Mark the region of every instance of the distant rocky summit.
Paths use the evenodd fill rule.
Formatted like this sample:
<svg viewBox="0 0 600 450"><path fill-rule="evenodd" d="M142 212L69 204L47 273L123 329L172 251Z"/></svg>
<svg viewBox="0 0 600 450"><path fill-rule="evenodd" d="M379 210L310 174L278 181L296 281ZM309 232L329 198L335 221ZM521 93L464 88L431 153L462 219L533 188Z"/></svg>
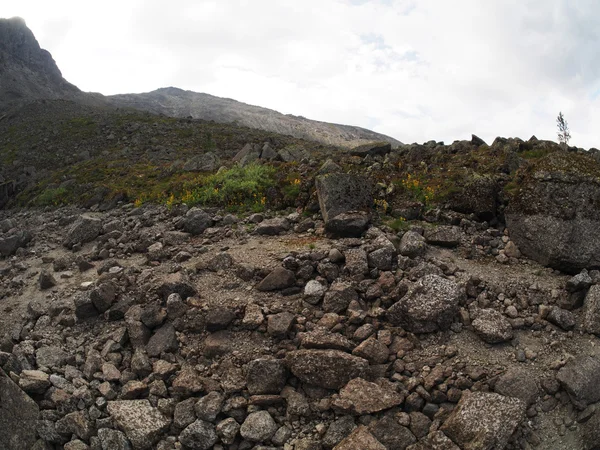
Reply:
<svg viewBox="0 0 600 450"><path fill-rule="evenodd" d="M393 138L360 127L336 124L311 120L300 116L286 115L273 110L247 104L230 99L217 97L207 94L184 90L172 87L158 89L149 93L115 95L106 97L110 104L121 107L129 107L174 117L186 117L190 116L196 119L213 120L220 123L230 123L315 141L331 145L335 145L350 148L373 141L383 141L398 147L401 142Z"/></svg>

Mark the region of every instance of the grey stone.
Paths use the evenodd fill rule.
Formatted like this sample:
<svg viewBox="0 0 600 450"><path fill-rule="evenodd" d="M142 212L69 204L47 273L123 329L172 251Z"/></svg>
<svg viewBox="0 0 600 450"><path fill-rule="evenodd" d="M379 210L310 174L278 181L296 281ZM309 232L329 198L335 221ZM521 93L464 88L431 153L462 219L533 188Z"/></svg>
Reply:
<svg viewBox="0 0 600 450"><path fill-rule="evenodd" d="M246 367L246 380L248 391L252 395L279 394L285 385L287 378L287 370L282 360L262 359L257 359L248 363Z"/></svg>
<svg viewBox="0 0 600 450"><path fill-rule="evenodd" d="M324 445L328 448L333 447L349 435L356 427L355 421L352 416L343 416L331 423L327 431L323 437L322 441Z"/></svg>
<svg viewBox="0 0 600 450"><path fill-rule="evenodd" d="M0 237L0 255L4 256L8 256L12 255L16 253L17 249L25 247L33 238L32 234L28 231L18 231L7 236L5 235Z"/></svg>
<svg viewBox="0 0 600 450"><path fill-rule="evenodd" d="M580 273L574 276L567 281L566 288L569 292L574 292L583 291L590 288L594 282L585 268Z"/></svg>
<svg viewBox="0 0 600 450"><path fill-rule="evenodd" d="M100 442L102 450L132 450L131 444L125 435L121 431L108 428L99 428L97 434L98 438Z"/></svg>
<svg viewBox="0 0 600 450"><path fill-rule="evenodd" d="M499 312L493 309L482 309L477 312L477 314L472 322L472 325L477 335L487 343L494 344L505 342L511 340L514 335L512 327L509 320Z"/></svg>
<svg viewBox="0 0 600 450"><path fill-rule="evenodd" d="M43 269L40 273L38 280L39 286L41 290L47 290L57 285L56 281L52 275L48 271L44 270Z"/></svg>
<svg viewBox="0 0 600 450"><path fill-rule="evenodd" d="M340 313L345 312L351 302L358 299L358 294L350 284L344 282L336 281L331 286L329 290L325 293L322 307L325 312L329 312Z"/></svg>
<svg viewBox="0 0 600 450"><path fill-rule="evenodd" d="M568 393L571 400L579 409L583 409L588 405L600 401L600 389L597 387L600 386L600 358L589 356L581 356L571 360L557 372L557 379Z"/></svg>
<svg viewBox="0 0 600 450"><path fill-rule="evenodd" d="M285 311L280 313L269 315L267 319L267 333L271 336L275 338L281 339L285 339L290 331L295 320L295 315L289 312Z"/></svg>
<svg viewBox="0 0 600 450"><path fill-rule="evenodd" d="M597 284L591 287L587 293L584 300L583 327L586 332L600 335L600 285Z"/></svg>
<svg viewBox="0 0 600 450"><path fill-rule="evenodd" d="M361 248L355 248L346 250L345 255L345 262L344 271L351 275L365 275L369 273L369 269L367 253Z"/></svg>
<svg viewBox="0 0 600 450"><path fill-rule="evenodd" d="M535 375L526 369L517 367L518 368L510 368L503 374L499 377L494 386L494 390L495 392L505 396L518 398L523 401L528 405L534 404L540 393L540 389Z"/></svg>
<svg viewBox="0 0 600 450"><path fill-rule="evenodd" d="M276 217L276 218L264 220L257 225L256 229L256 233L260 235L264 235L273 236L278 235L287 231L290 229L290 223L286 218Z"/></svg>
<svg viewBox="0 0 600 450"><path fill-rule="evenodd" d="M196 402L196 398L189 398L180 402L175 405L173 416L173 424L177 427L181 429L185 428L196 420L195 407Z"/></svg>
<svg viewBox="0 0 600 450"><path fill-rule="evenodd" d="M318 327L309 332L304 332L298 334L302 347L309 349L331 349L340 350L346 352L351 352L354 347L354 344L344 336L338 333L333 333L321 327Z"/></svg>
<svg viewBox="0 0 600 450"><path fill-rule="evenodd" d="M19 382L19 387L29 394L44 394L46 390L50 387L49 375L47 373L37 370L23 370L20 375Z"/></svg>
<svg viewBox="0 0 600 450"><path fill-rule="evenodd" d="M68 231L65 239L63 245L68 248L72 248L76 243L84 244L92 241L98 237L102 230L102 221L98 218L82 215L71 227Z"/></svg>
<svg viewBox="0 0 600 450"><path fill-rule="evenodd" d="M208 450L212 448L218 440L218 437L213 424L199 419L191 424L180 434L179 439L182 444L191 449Z"/></svg>
<svg viewBox="0 0 600 450"><path fill-rule="evenodd" d="M182 168L183 171L192 172L210 172L214 171L219 167L220 163L220 159L214 152L208 152L203 154L195 156L187 161L185 163Z"/></svg>
<svg viewBox="0 0 600 450"><path fill-rule="evenodd" d="M179 346L174 327L171 323L166 323L162 327L158 329L150 339L146 347L147 352L150 357L155 357L160 356L160 353L176 351Z"/></svg>
<svg viewBox="0 0 600 450"><path fill-rule="evenodd" d="M111 307L116 298L116 288L115 284L109 281L110 282L102 282L99 286L92 290L90 294L90 298L97 310L103 313Z"/></svg>
<svg viewBox="0 0 600 450"><path fill-rule="evenodd" d="M464 391L461 399L456 407L441 427L441 431L459 446L462 450L484 450L503 449L517 427L525 417L526 403L521 400L492 393L476 392L471 393Z"/></svg>
<svg viewBox="0 0 600 450"><path fill-rule="evenodd" d="M145 450L150 448L159 440L161 435L167 430L170 424L170 420L165 417L156 409L152 407L148 400L126 400L122 401L114 401L108 402L107 411L121 430L125 433L135 449Z"/></svg>
<svg viewBox="0 0 600 450"><path fill-rule="evenodd" d="M401 255L412 258L423 255L427 249L427 245L424 237L420 234L413 231L406 231L403 235L400 241L399 248L398 250Z"/></svg>
<svg viewBox="0 0 600 450"><path fill-rule="evenodd" d="M219 422L216 427L216 431L221 440L223 444L229 445L233 443L239 431L240 427L236 420L230 417Z"/></svg>
<svg viewBox="0 0 600 450"><path fill-rule="evenodd" d="M600 196L600 186L596 177L589 174L598 172L599 164L592 156L565 152L553 152L528 168L529 175L505 211L506 222L510 232L511 239L515 241L523 254L541 263L568 273L575 273L584 268L600 266L600 240L596 237L600 224L600 208L592 207ZM581 167L587 168L582 172Z"/></svg>
<svg viewBox="0 0 600 450"><path fill-rule="evenodd" d="M39 408L35 402L28 396L0 369L0 448L8 450L20 450L24 448L31 448L34 444L36 440L36 435L37 423L39 415Z"/></svg>
<svg viewBox="0 0 600 450"><path fill-rule="evenodd" d="M213 225L213 222L209 214L197 207L192 207L186 214L182 222L183 227L184 231L193 235L198 235L202 234L205 230Z"/></svg>
<svg viewBox="0 0 600 450"><path fill-rule="evenodd" d="M410 445L415 443L416 439L412 432L407 428L399 424L392 415L386 415L369 428L375 438L385 446L389 450L395 449L404 450Z"/></svg>
<svg viewBox="0 0 600 450"><path fill-rule="evenodd" d="M291 271L282 267L277 267L267 275L257 286L257 290L262 291L266 291L281 290L295 285L296 281L295 274Z"/></svg>
<svg viewBox="0 0 600 450"><path fill-rule="evenodd" d="M393 248L388 247L385 247L375 250L368 254L368 263L369 267L376 268L380 270L385 270L387 271L392 269L393 260L395 252Z"/></svg>
<svg viewBox="0 0 600 450"><path fill-rule="evenodd" d="M438 227L425 229L424 236L425 239L428 244L446 247L455 247L460 244L462 233L460 228L456 226L436 226Z"/></svg>
<svg viewBox="0 0 600 450"><path fill-rule="evenodd" d="M42 346L36 350L36 362L38 366L42 367L55 368L59 368L65 365L70 355L59 347L55 346Z"/></svg>
<svg viewBox="0 0 600 450"><path fill-rule="evenodd" d="M364 376L369 365L367 360L336 350L298 350L287 353L286 357L286 363L293 374L303 382L330 389L339 389L344 386L347 382L354 378Z"/></svg>
<svg viewBox="0 0 600 450"><path fill-rule="evenodd" d="M387 318L392 324L403 326L409 331L416 333L426 333L448 329L458 313L459 303L464 295L463 290L454 282L436 275L427 275L416 282L403 297L388 309Z"/></svg>
<svg viewBox="0 0 600 450"><path fill-rule="evenodd" d="M363 144L353 148L349 150L349 154L353 156L365 157L368 156L374 157L375 156L384 156L391 152L391 144L387 142L375 142L373 143Z"/></svg>
<svg viewBox="0 0 600 450"><path fill-rule="evenodd" d="M572 330L576 324L576 320L575 315L571 312L567 310L557 307L553 307L550 311L547 317L548 321L558 326L566 331Z"/></svg>
<svg viewBox="0 0 600 450"><path fill-rule="evenodd" d="M352 352L353 355L367 359L372 364L383 364L388 361L389 353L388 347L384 343L372 337L367 339L357 346Z"/></svg>
<svg viewBox="0 0 600 450"><path fill-rule="evenodd" d="M66 435L75 435L81 439L88 441L94 432L94 427L93 423L85 411L76 411L66 415L56 422L56 430L60 433Z"/></svg>
<svg viewBox="0 0 600 450"><path fill-rule="evenodd" d="M195 403L194 410L198 418L209 422L213 422L221 411L225 401L224 397L220 392L212 391L200 399Z"/></svg>
<svg viewBox="0 0 600 450"><path fill-rule="evenodd" d="M373 200L370 183L366 178L361 176L341 173L330 173L316 177L315 184L322 216L325 222L326 230L335 234L345 236L359 236L367 227L370 221L370 212L373 204Z"/></svg>
<svg viewBox="0 0 600 450"><path fill-rule="evenodd" d="M267 411L257 411L249 414L244 421L240 428L240 433L243 438L253 442L266 442L274 435L278 428L277 424Z"/></svg>

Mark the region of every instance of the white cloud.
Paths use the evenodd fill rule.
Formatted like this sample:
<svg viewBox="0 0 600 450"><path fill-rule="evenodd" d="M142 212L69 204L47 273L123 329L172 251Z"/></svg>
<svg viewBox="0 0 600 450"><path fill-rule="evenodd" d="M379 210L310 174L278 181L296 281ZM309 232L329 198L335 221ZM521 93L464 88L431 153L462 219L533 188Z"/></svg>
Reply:
<svg viewBox="0 0 600 450"><path fill-rule="evenodd" d="M205 92L320 120L366 126L407 142L464 139L474 132L490 142L498 135L556 139L555 117L561 109L571 126L574 144L587 147L600 145L596 124L600 122L600 59L596 58L600 42L600 4L592 0L486 0L369 0L242 0L106 1L94 7L89 2L9 0L2 14L23 16L43 47L51 51L66 78L83 89L105 93L142 92L169 85Z"/></svg>

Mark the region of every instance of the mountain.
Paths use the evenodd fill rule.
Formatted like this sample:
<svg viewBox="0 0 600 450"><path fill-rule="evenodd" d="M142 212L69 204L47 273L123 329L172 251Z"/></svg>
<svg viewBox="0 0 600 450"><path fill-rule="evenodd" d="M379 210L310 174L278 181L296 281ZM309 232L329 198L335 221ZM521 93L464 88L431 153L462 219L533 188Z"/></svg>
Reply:
<svg viewBox="0 0 600 450"><path fill-rule="evenodd" d="M22 18L12 18L10 19L0 19L0 109L7 109L12 106L39 99L64 99L81 100L88 97L75 86L65 80L50 53L40 47L35 37ZM95 98L92 94L88 98Z"/></svg>
<svg viewBox="0 0 600 450"><path fill-rule="evenodd" d="M187 91L172 87L159 89L148 93L115 95L106 97L96 93L85 93L64 79L56 63L49 52L41 48L34 35L22 18L0 19L0 113L14 107L35 100L60 99L72 100L89 106L133 108L174 117L190 117L222 123L233 123L244 126L343 147L353 147L367 142L386 141L396 146L401 143L393 138L359 127L315 121L301 117L282 114L272 110L206 94Z"/></svg>
<svg viewBox="0 0 600 450"><path fill-rule="evenodd" d="M352 147L372 141L384 141L396 146L402 144L397 139L359 127L310 120L300 116L286 115L273 110L247 104L231 99L218 97L207 94L184 90L172 87L158 89L149 93L115 95L107 97L108 101L115 106L134 108L175 117L190 117L224 123L231 123L281 134L286 134L299 138L317 141L326 144L347 147Z"/></svg>

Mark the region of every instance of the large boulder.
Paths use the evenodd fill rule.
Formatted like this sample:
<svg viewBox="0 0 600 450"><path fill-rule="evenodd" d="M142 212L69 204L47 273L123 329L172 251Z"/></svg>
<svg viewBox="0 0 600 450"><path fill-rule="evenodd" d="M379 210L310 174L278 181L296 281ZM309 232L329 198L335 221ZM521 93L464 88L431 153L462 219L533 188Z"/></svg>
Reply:
<svg viewBox="0 0 600 450"><path fill-rule="evenodd" d="M373 142L355 147L349 151L350 155L355 156L363 157L368 156L384 156L391 152L391 144L387 142Z"/></svg>
<svg viewBox="0 0 600 450"><path fill-rule="evenodd" d="M213 222L211 216L200 208L192 207L186 214L182 222L183 230L193 235L197 235L201 234L208 228L212 226Z"/></svg>
<svg viewBox="0 0 600 450"><path fill-rule="evenodd" d="M401 326L414 333L428 333L448 329L458 312L460 300L464 297L464 290L455 282L437 275L426 275L415 283L404 296L388 309L387 318L392 324Z"/></svg>
<svg viewBox="0 0 600 450"><path fill-rule="evenodd" d="M600 357L582 356L571 360L557 372L557 379L561 384L577 408L583 409L588 405L600 401L600 389L597 388L600 384Z"/></svg>
<svg viewBox="0 0 600 450"><path fill-rule="evenodd" d="M26 394L0 369L0 449L13 450L27 449L31 448L36 441L36 432L39 413L39 408L35 402Z"/></svg>
<svg viewBox="0 0 600 450"><path fill-rule="evenodd" d="M211 172L217 169L220 163L220 159L215 153L211 152L207 152L207 153L195 156L189 160L183 165L182 170L190 172Z"/></svg>
<svg viewBox="0 0 600 450"><path fill-rule="evenodd" d="M520 189L512 198L505 214L507 224L511 237L524 255L541 263L568 273L578 273L582 268L600 267L600 241L597 230L600 226L600 163L590 156L572 153L556 152L540 160L525 171Z"/></svg>
<svg viewBox="0 0 600 450"><path fill-rule="evenodd" d="M492 393L477 392L469 393L466 390L457 406L443 425L440 430L463 450L497 450L504 449L516 428L525 417L526 403L519 399Z"/></svg>
<svg viewBox="0 0 600 450"><path fill-rule="evenodd" d="M316 177L316 189L322 216L325 222L326 229L331 233L343 236L359 236L367 227L370 221L370 212L373 205L371 186L367 178L357 175L338 173L332 173Z"/></svg>
<svg viewBox="0 0 600 450"><path fill-rule="evenodd" d="M4 256L8 256L14 254L18 248L24 247L31 241L32 237L31 233L25 230L21 230L0 237L0 255Z"/></svg>
<svg viewBox="0 0 600 450"><path fill-rule="evenodd" d="M452 210L467 214L475 214L479 219L488 221L494 218L497 213L499 185L495 180L490 177L484 176L477 176L466 181L463 186L458 186L455 192L450 195L448 199L448 206Z"/></svg>
<svg viewBox="0 0 600 450"><path fill-rule="evenodd" d="M82 244L93 241L95 239L99 236L102 230L103 223L100 219L90 216L82 215L71 227L68 231L65 239L63 245L68 248L72 248L76 244Z"/></svg>

